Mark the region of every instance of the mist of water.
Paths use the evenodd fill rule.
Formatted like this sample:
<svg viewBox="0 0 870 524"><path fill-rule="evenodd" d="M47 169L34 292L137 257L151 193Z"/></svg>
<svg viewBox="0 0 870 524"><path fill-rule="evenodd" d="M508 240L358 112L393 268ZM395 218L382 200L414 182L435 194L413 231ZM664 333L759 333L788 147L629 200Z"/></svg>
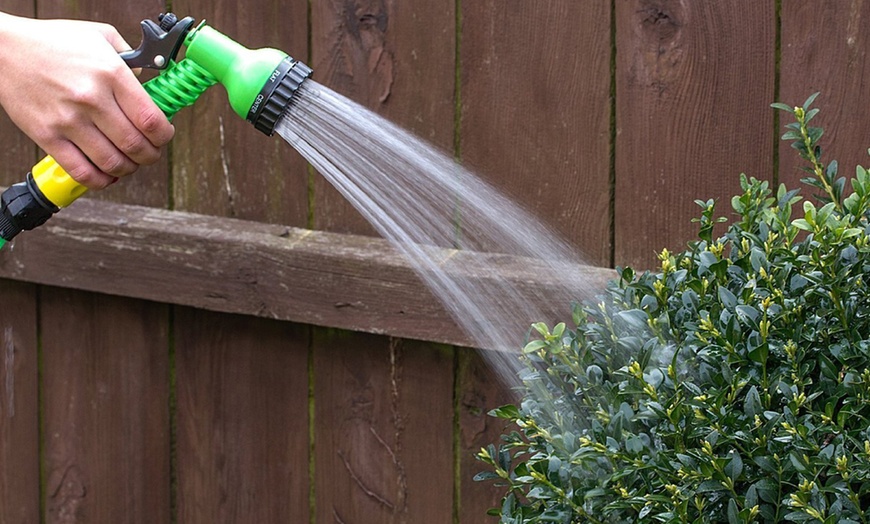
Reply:
<svg viewBox="0 0 870 524"><path fill-rule="evenodd" d="M424 282L478 347L498 350L485 352L490 364L509 385L516 384L521 364L518 357L532 322L554 323L571 317L571 303L590 297L599 291L588 278L588 269L579 253L546 226L473 173L463 168L450 156L376 114L309 79L299 88L297 99L277 125L276 131L343 194L377 231L407 257ZM471 257L475 267L464 267L462 271L448 270L445 260L470 251L493 254ZM528 280L507 278L501 264L531 272L551 285L532 285Z"/></svg>

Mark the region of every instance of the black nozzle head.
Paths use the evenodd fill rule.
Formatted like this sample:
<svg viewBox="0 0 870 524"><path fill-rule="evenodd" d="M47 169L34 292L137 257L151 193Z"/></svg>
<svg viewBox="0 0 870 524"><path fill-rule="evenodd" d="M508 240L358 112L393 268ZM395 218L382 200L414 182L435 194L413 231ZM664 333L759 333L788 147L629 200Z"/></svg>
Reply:
<svg viewBox="0 0 870 524"><path fill-rule="evenodd" d="M264 86L248 113L247 120L253 124L255 128L269 136L273 135L276 123L292 103L299 88L302 84L313 73L312 69L303 63L288 56L280 63Z"/></svg>

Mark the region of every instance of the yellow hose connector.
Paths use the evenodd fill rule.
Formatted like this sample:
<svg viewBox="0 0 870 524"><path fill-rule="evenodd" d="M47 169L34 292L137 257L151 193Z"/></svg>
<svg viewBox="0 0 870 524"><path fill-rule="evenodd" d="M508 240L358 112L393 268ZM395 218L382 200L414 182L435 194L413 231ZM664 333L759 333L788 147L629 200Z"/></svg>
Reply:
<svg viewBox="0 0 870 524"><path fill-rule="evenodd" d="M50 156L46 156L32 168L32 174L38 188L51 203L60 208L65 208L85 192L87 188L77 182Z"/></svg>

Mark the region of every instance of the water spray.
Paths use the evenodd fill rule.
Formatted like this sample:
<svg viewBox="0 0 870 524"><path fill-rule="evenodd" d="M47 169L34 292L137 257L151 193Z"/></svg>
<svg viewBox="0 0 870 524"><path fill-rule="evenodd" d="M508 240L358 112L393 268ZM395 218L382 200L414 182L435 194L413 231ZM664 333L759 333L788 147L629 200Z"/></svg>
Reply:
<svg viewBox="0 0 870 524"><path fill-rule="evenodd" d="M142 85L169 120L181 109L193 104L205 90L218 83L225 87L231 108L264 134L271 136L279 119L294 101L298 88L313 72L308 66L277 49L267 48L250 50L202 22L196 28L194 19L188 16L180 20L173 14L169 13L159 17L157 22L147 19L142 21L143 39L138 49L120 54L130 68L148 68L160 71L159 75ZM32 168L25 181L11 186L0 195L0 248L22 231L33 229L45 223L53 214L66 207L87 191L86 187L78 183L50 156L46 156ZM175 59L183 46L186 55L179 62Z"/></svg>

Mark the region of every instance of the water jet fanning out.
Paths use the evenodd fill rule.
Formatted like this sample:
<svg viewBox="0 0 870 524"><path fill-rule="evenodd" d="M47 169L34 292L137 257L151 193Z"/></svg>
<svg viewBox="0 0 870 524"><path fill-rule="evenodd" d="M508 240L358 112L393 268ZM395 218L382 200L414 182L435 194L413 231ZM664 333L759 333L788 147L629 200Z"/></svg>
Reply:
<svg viewBox="0 0 870 524"><path fill-rule="evenodd" d="M529 213L445 153L371 111L309 79L298 89L297 98L276 126L276 132L292 145L386 238L411 261L414 268L459 325L479 347L498 350L490 359L501 376L510 381L517 380L518 354L532 322L555 322L570 315L571 303L594 295L598 283L591 282L580 255L566 242ZM559 285L547 286L546 291L533 285L523 286L498 274L500 256L536 269L543 278L559 279ZM446 268L445 259L452 256L450 248L462 252L487 252L486 261L457 272ZM453 267L469 259L451 260Z"/></svg>

